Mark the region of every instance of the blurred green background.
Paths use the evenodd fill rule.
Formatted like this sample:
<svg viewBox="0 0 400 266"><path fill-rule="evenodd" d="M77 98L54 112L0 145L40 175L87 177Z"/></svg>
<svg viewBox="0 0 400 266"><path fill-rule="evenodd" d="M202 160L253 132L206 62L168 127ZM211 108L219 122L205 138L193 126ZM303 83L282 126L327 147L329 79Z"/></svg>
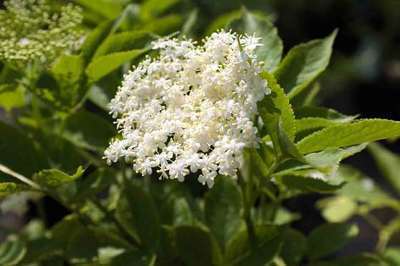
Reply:
<svg viewBox="0 0 400 266"><path fill-rule="evenodd" d="M145 24L148 30L156 28L160 35L168 34L181 30L189 18L196 18L191 25L196 33L190 37L198 39L220 26L228 18L235 15L243 7L270 15L278 29L287 51L298 43L326 36L336 28L340 30L334 46L334 52L330 66L320 79L321 91L318 100L325 106L334 108L346 114L359 114L363 117L376 117L400 120L400 0L251 0L247 1L231 0L157 0L152 2L162 7L166 2L177 2L166 10L161 9L170 19L164 23L171 23L176 26L170 27L165 24ZM314 207L315 203L321 196L310 195L297 198L284 203L289 209L303 214L303 218L293 225L303 231L308 232L323 221L319 212ZM348 162L361 169L389 192L395 193L383 180L373 164L373 160L366 151ZM361 221L357 221L361 227L362 236L345 253L352 253L356 251L373 249L377 236L371 227ZM90 5L95 6L97 0L73 1L85 7L85 26L92 29L103 15L90 9ZM56 221L65 215L65 209L49 199L45 207L55 211L48 214L50 220ZM22 225L24 221L17 217L0 216L0 226L9 225L17 227ZM140 1L118 0L108 0L110 6L115 8L115 13L119 14L119 7L131 3L140 4ZM383 220L391 218L391 211L381 210L378 216ZM384 144L394 151L400 152L400 145L394 143ZM110 94L118 87L119 78L110 87ZM27 216L35 216L39 210L31 209ZM107 14L112 14L114 9L102 10ZM97 109L94 105L87 108Z"/></svg>

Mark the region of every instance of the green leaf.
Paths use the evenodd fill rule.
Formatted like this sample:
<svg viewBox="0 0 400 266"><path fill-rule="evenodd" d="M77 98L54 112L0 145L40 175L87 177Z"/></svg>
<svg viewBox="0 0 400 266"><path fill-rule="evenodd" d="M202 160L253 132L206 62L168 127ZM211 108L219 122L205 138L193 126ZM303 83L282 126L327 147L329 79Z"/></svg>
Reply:
<svg viewBox="0 0 400 266"><path fill-rule="evenodd" d="M117 17L122 11L122 5L111 1L103 0L91 1L93 0L76 0L77 3L101 15L109 19L113 19Z"/></svg>
<svg viewBox="0 0 400 266"><path fill-rule="evenodd" d="M371 209L375 208L379 208L383 206L389 206L394 208L398 208L398 200L392 198L386 193L376 185L372 179L366 176L359 171L353 168L346 166L341 166L336 173L335 178L336 179L346 182L346 185L342 189L338 191L338 194L349 198L362 204L367 207Z"/></svg>
<svg viewBox="0 0 400 266"><path fill-rule="evenodd" d="M23 87L19 86L15 87L15 85L9 84L2 84L4 85L0 85L0 108L2 108L9 113L12 109L17 108L23 107L25 104L25 96Z"/></svg>
<svg viewBox="0 0 400 266"><path fill-rule="evenodd" d="M241 18L233 21L230 25L233 30L242 33L246 33L250 35L256 34L254 36L261 38L261 46L256 49L257 58L261 61L263 61L265 70L272 71L280 62L282 54L283 48L282 41L279 36L277 30L273 25L267 16L252 13L247 10L243 8Z"/></svg>
<svg viewBox="0 0 400 266"><path fill-rule="evenodd" d="M286 133L283 128L282 120L280 120L278 124L278 137L279 143L282 159L292 158L297 160L301 162L305 162L305 158L303 156L299 151L296 146Z"/></svg>
<svg viewBox="0 0 400 266"><path fill-rule="evenodd" d="M316 228L312 231L308 237L308 254L309 258L313 260L318 259L333 253L344 247L350 240L357 236L359 231L357 226L354 224L335 223L331 224L324 224Z"/></svg>
<svg viewBox="0 0 400 266"><path fill-rule="evenodd" d="M163 13L174 6L182 0L165 0L161 1L157 0L146 0L141 4L140 9L140 16L143 21L147 21Z"/></svg>
<svg viewBox="0 0 400 266"><path fill-rule="evenodd" d="M109 168L100 168L86 177L78 180L77 187L77 191L74 197L74 201L78 202L95 195L110 186L111 183L115 182L116 174Z"/></svg>
<svg viewBox="0 0 400 266"><path fill-rule="evenodd" d="M340 113L332 109L325 108L321 107L312 107L308 106L295 109L295 114L297 119L295 124L296 130L296 138L301 139L310 134L318 130L343 123L349 123L353 121L357 116L348 116Z"/></svg>
<svg viewBox="0 0 400 266"><path fill-rule="evenodd" d="M221 254L215 239L211 236L210 232L200 227L192 226L180 226L175 228L176 246L179 255L185 263L185 265L192 266L217 265L220 265L222 259Z"/></svg>
<svg viewBox="0 0 400 266"><path fill-rule="evenodd" d="M306 137L299 142L297 144L298 149L304 154L331 148L336 148L349 146L363 143L376 141L382 139L391 138L400 136L400 122L382 119L368 119L364 120L359 120L351 124L342 124L326 128L320 131L314 133Z"/></svg>
<svg viewBox="0 0 400 266"><path fill-rule="evenodd" d="M205 32L206 36L210 35L214 32L221 29L226 28L233 21L237 19L240 19L242 15L242 10L232 10L234 11L227 12L219 16L214 20L213 20L207 28Z"/></svg>
<svg viewBox="0 0 400 266"><path fill-rule="evenodd" d="M327 178L327 180L332 180L339 166L339 164L342 160L355 154L363 150L366 146L366 144L360 144L362 145L352 146L347 148L331 149L327 149L323 151L309 154L304 156L302 161L296 160L298 161L289 160L281 163L277 168L274 174L275 176L294 175L305 177L312 177ZM334 183L339 183L343 181L343 180Z"/></svg>
<svg viewBox="0 0 400 266"><path fill-rule="evenodd" d="M98 106L99 107L106 111L109 111L108 106L112 97L111 95L110 97L111 91L112 90L106 90L105 88L104 88L96 85L92 86L88 92L88 99Z"/></svg>
<svg viewBox="0 0 400 266"><path fill-rule="evenodd" d="M117 203L116 213L116 217L124 227L131 235L132 237L139 238L141 243L146 247L156 251L160 238L160 222L156 207L150 195L140 187L129 182L125 182L124 188Z"/></svg>
<svg viewBox="0 0 400 266"><path fill-rule="evenodd" d="M76 228L70 228L70 233L71 235L67 243L65 251L65 256L72 260L90 260L96 257L99 246L96 240L94 234L85 227L81 226Z"/></svg>
<svg viewBox="0 0 400 266"><path fill-rule="evenodd" d="M263 225L255 227L256 243L250 242L248 236L247 230L242 230L238 232L228 245L225 256L225 263L228 265L238 265L242 266L249 265L264 265L271 261L279 252L282 244L282 231L280 227L268 225Z"/></svg>
<svg viewBox="0 0 400 266"><path fill-rule="evenodd" d="M172 224L176 226L179 225L191 225L195 223L195 218L194 218L189 205L185 198L179 198L173 197L172 203L173 207L172 220Z"/></svg>
<svg viewBox="0 0 400 266"><path fill-rule="evenodd" d="M256 149L252 148L253 149L245 149L243 153L244 160L244 164L242 168L241 169L241 173L244 179L248 182L252 179L255 181L254 178L257 177L260 179L263 178L271 178L267 176L269 171L268 167Z"/></svg>
<svg viewBox="0 0 400 266"><path fill-rule="evenodd" d="M53 64L51 68L51 72L57 81L65 83L70 85L79 82L83 72L84 64L82 56L76 55L64 55L59 57L57 61Z"/></svg>
<svg viewBox="0 0 400 266"><path fill-rule="evenodd" d="M389 265L387 266L393 266L400 265L400 249L398 248L390 247L392 248L387 248L384 252L384 259Z"/></svg>
<svg viewBox="0 0 400 266"><path fill-rule="evenodd" d="M43 153L37 149L33 140L20 131L4 123L0 122L0 163L21 174L26 176L30 176L39 170L48 167L47 162L45 157Z"/></svg>
<svg viewBox="0 0 400 266"><path fill-rule="evenodd" d="M345 123L349 121L337 120L331 120L322 118L314 117L307 117L309 118L304 118L296 120L295 126L296 128L296 135L300 132L314 130L316 130L340 124L341 123Z"/></svg>
<svg viewBox="0 0 400 266"><path fill-rule="evenodd" d="M139 31L130 31L112 34L107 38L102 43L98 48L95 53L94 58L108 54L117 52L126 51L134 49L140 49L148 44L152 39L151 35L147 32L138 30Z"/></svg>
<svg viewBox="0 0 400 266"><path fill-rule="evenodd" d="M133 49L133 50L122 52L118 52L109 54L95 58L87 67L86 72L91 82L97 81L108 74L115 70L123 64L145 53L148 49Z"/></svg>
<svg viewBox="0 0 400 266"><path fill-rule="evenodd" d="M189 14L186 19L184 24L182 27L181 36L191 37L195 29L198 24L199 16L198 18L198 13L199 13L197 9L193 9Z"/></svg>
<svg viewBox="0 0 400 266"><path fill-rule="evenodd" d="M36 90L36 94L47 101L51 104L57 107L67 108L71 108L77 105L83 98L87 88L84 84L84 60L82 56L76 55L63 55L52 65L50 72L55 81L57 81L57 85L53 87L45 93L49 94L47 95L43 94ZM46 86L50 86L47 83Z"/></svg>
<svg viewBox="0 0 400 266"><path fill-rule="evenodd" d="M151 260L147 255L142 252L135 250L131 250L133 251L127 251L115 257L111 260L110 264L106 264L112 266L124 266L128 265L143 266L147 266L152 265Z"/></svg>
<svg viewBox="0 0 400 266"><path fill-rule="evenodd" d="M305 156L305 161L310 165L325 174L330 175L334 174L338 167L340 162L345 159L355 154L360 152L366 148L367 144L366 143L355 146L351 146L346 148L332 149L327 149L323 151L309 154Z"/></svg>
<svg viewBox="0 0 400 266"><path fill-rule="evenodd" d="M69 175L59 170L55 169L51 169L43 170L34 175L33 179L38 183L43 186L52 188L61 186L62 185L70 183L74 181L83 175L84 171L83 167L79 167L73 175Z"/></svg>
<svg viewBox="0 0 400 266"><path fill-rule="evenodd" d="M300 232L296 230L292 229L288 229L284 234L283 238L284 238L282 247L280 255L283 259L287 266L295 266L300 264L300 262L305 254L307 249L307 240L305 236Z"/></svg>
<svg viewBox="0 0 400 266"><path fill-rule="evenodd" d="M358 116L353 116L345 115L333 109L329 108L320 107L312 106L302 106L304 107L296 108L294 109L295 115L297 119L308 118L322 118L330 120L334 120L336 122L349 122L355 119Z"/></svg>
<svg viewBox="0 0 400 266"><path fill-rule="evenodd" d="M173 14L169 15L168 15L155 19L153 19L143 24L142 23L140 27L137 27L137 29L154 33L160 35L160 36L168 34L175 31L179 30L183 22L183 17L179 15Z"/></svg>
<svg viewBox="0 0 400 266"><path fill-rule="evenodd" d="M11 237L0 245L0 265L18 265L18 263L22 260L26 253L26 247L23 241L16 238L14 237L16 236L11 236Z"/></svg>
<svg viewBox="0 0 400 266"><path fill-rule="evenodd" d="M365 253L365 254L356 255L354 256L344 257L340 258L335 261L334 262L334 266L386 266L392 266L393 265L389 265L378 255ZM398 265L399 264L394 264L393 266L394 266Z"/></svg>
<svg viewBox="0 0 400 266"><path fill-rule="evenodd" d="M107 121L100 116L94 113L82 110L71 115L66 119L65 124L65 128L63 133L63 137L67 139L71 142L75 144L76 146L92 150L97 151L103 152L106 146L108 146L110 140L116 133L114 128L111 123Z"/></svg>
<svg viewBox="0 0 400 266"><path fill-rule="evenodd" d="M1 182L0 185L0 199L18 192L25 191L29 189L28 187L24 185L11 182Z"/></svg>
<svg viewBox="0 0 400 266"><path fill-rule="evenodd" d="M48 237L39 237L41 238L34 239L26 243L27 247L27 251L26 254L21 262L22 265L27 265L28 263L37 262L41 262L46 260L57 254L61 254L63 250L61 244L60 246L57 242L52 239ZM66 239L63 240L66 241Z"/></svg>
<svg viewBox="0 0 400 266"><path fill-rule="evenodd" d="M303 192L310 192L327 193L331 193L341 188L344 184L345 183L339 184L331 184L324 180L310 177L297 176L293 175L289 175L285 176L279 177L277 179L283 184L287 187L291 189L299 190Z"/></svg>
<svg viewBox="0 0 400 266"><path fill-rule="evenodd" d="M400 169L400 157L394 153L380 145L376 143L372 143L367 147L373 156L376 163L381 172L388 182L392 185L395 190L400 193L400 175L399 177Z"/></svg>
<svg viewBox="0 0 400 266"><path fill-rule="evenodd" d="M92 31L90 33L86 38L85 41L82 46L81 50L81 54L85 61L85 65L87 65L90 61L99 46L106 37L110 34L112 30L114 25L114 21L105 21L98 26Z"/></svg>
<svg viewBox="0 0 400 266"><path fill-rule="evenodd" d="M318 82L314 82L313 84L307 87L300 92L298 94L291 98L291 102L292 106L297 107L306 106L310 106L314 104L315 104L318 94L321 90L321 86Z"/></svg>
<svg viewBox="0 0 400 266"><path fill-rule="evenodd" d="M317 206L322 212L322 216L329 222L343 222L347 220L352 217L356 213L357 209L357 203L351 199L347 197L343 196L336 196L334 197L326 198L321 200L317 202Z"/></svg>
<svg viewBox="0 0 400 266"><path fill-rule="evenodd" d="M291 49L282 61L274 73L275 77L291 98L302 91L305 88L311 84L325 69L328 65L332 51L332 46L337 33L336 30L326 38L314 40L307 43L301 44Z"/></svg>
<svg viewBox="0 0 400 266"><path fill-rule="evenodd" d="M231 177L222 176L218 176L212 189L207 194L205 198L205 219L211 231L218 241L223 251L227 243L242 224L243 223L241 218L242 212L242 199L240 191L236 184Z"/></svg>
<svg viewBox="0 0 400 266"><path fill-rule="evenodd" d="M295 131L295 120L293 111L291 106L289 102L289 99L283 90L279 85L274 77L270 74L266 72L262 72L262 76L267 82L268 86L271 90L271 95L265 96L263 100L258 104L258 109L260 114L264 121L264 124L268 125L271 119L271 115L279 115L282 125L283 129L288 136L290 140L294 141Z"/></svg>

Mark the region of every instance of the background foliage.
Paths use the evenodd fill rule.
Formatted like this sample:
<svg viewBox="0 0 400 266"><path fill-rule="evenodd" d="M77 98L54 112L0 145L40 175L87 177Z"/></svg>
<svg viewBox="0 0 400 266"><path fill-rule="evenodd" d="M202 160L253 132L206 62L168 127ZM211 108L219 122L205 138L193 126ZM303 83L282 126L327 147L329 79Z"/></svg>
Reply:
<svg viewBox="0 0 400 266"><path fill-rule="evenodd" d="M399 118L395 102L399 81L398 41L400 25L396 1L372 1L367 3L347 1L246 1L246 10L239 1L206 1L152 0L140 1L76 0L75 4L83 7L85 39L78 52L61 56L45 67L33 64L16 67L5 62L1 62L0 83L0 105L3 110L0 125L0 196L6 197L1 203L2 212L0 258L0 265L310 265L400 265L399 241L395 234L400 230L399 175L400 157L380 144L366 143L388 138L394 143L400 132L400 123L382 119L357 119L366 117ZM254 32L264 39L265 48L259 50L259 57L266 61L264 78L270 83L274 98L260 102L259 111L265 126L262 132L264 141L260 149L246 151L247 168L242 170L242 178L236 182L227 177L218 177L211 191L189 179L184 183L158 180L157 176L140 177L123 164L108 167L102 159L102 152L116 132L107 111L107 104L114 95L123 74L147 53L149 42L160 36L171 34L185 35L198 39L224 26L240 32ZM352 166L338 163L365 149ZM322 106L337 107L342 113ZM54 5L63 5L64 1L53 1ZM360 166L366 174L353 166ZM367 174L381 177L372 179Z"/></svg>

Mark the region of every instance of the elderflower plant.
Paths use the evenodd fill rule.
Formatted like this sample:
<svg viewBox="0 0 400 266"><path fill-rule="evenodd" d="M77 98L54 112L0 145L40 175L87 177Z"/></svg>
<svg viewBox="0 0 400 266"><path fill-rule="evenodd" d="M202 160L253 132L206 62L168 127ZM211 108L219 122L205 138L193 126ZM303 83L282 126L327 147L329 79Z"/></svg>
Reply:
<svg viewBox="0 0 400 266"><path fill-rule="evenodd" d="M198 181L211 187L217 174L235 177L242 162L242 152L245 147L253 147L257 145L257 129L253 121L257 112L257 104L269 91L265 81L260 78L261 63L256 60L255 49L261 45L258 38L246 35L240 36L232 32L221 31L212 34L199 45L191 40L163 39L153 42L152 47L161 54L155 59L148 58L126 75L115 97L111 102L110 107L121 136L113 140L105 153L105 157L109 163L115 162L120 158L131 161L135 170L144 174L151 174L155 171L160 174L160 178L176 179L182 182L189 173L199 173Z"/></svg>
<svg viewBox="0 0 400 266"><path fill-rule="evenodd" d="M45 63L51 61L63 52L76 49L79 40L82 36L79 26L82 20L81 8L69 4L61 7L58 11L54 10L46 0L7 0L4 4L6 9L0 11L0 59L8 62L25 64L31 62L36 62Z"/></svg>

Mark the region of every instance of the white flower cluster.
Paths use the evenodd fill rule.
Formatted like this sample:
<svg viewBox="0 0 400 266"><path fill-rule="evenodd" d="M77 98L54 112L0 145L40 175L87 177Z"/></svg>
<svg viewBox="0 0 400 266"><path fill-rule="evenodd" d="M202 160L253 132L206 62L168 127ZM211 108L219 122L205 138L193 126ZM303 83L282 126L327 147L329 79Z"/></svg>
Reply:
<svg viewBox="0 0 400 266"><path fill-rule="evenodd" d="M235 33L221 31L212 34L199 45L190 40L162 39L153 43L153 49L159 50L160 56L155 59L147 58L126 75L115 97L110 103L111 113L116 120L120 136L112 141L105 152L105 157L109 163L115 162L121 157L133 164L133 169L145 175L157 171L161 178L177 179L182 182L189 173L198 174L198 181L211 187L217 174L235 177L241 165L243 148L257 145L257 129L253 123L257 110L257 104L269 91L266 82L258 76L261 71L261 63L257 62L255 50L260 45L259 38L251 36L239 36Z"/></svg>
<svg viewBox="0 0 400 266"><path fill-rule="evenodd" d="M63 52L76 49L83 34L80 25L83 18L81 10L79 7L69 4L56 8L47 0L8 0L4 2L6 9L0 11L0 60L4 60L9 62L27 64L25 63L36 61L42 63L50 62Z"/></svg>

